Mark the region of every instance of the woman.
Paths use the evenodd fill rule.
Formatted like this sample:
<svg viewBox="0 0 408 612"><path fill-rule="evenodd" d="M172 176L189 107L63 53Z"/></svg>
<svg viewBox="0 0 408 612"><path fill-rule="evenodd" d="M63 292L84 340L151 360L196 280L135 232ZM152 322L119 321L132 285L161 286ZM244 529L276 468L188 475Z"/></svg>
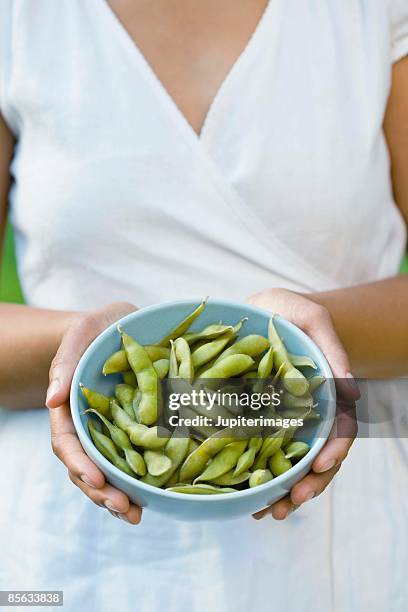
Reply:
<svg viewBox="0 0 408 612"><path fill-rule="evenodd" d="M354 436L332 438L316 460L311 473L284 499L255 517L222 524L182 524L145 511L140 526L141 510L110 485L83 452L74 433L67 402L72 373L84 349L101 330L137 306L193 295L246 299L289 318L307 331L324 350L347 398L358 397L351 372L360 377L396 377L408 374L408 278L396 277L405 246L408 205L408 10L405 0L342 2L284 0L207 0L204 4L177 0L1 0L0 11L1 202L4 220L11 171L10 214L16 232L18 263L28 306L1 305L0 400L2 405L0 439L4 464L0 477L2 495L0 583L2 589L64 589L66 610L178 610L248 610L273 602L281 610L403 610L406 597L402 542L406 533L401 491L406 473L402 442L389 438L358 440L340 474L321 498L346 456ZM389 412L401 399L392 383L383 383L377 395ZM61 463L51 456L48 440L48 414L42 408L52 360L48 398L53 448ZM77 489L68 483L63 463ZM106 509L125 522L113 521Z"/></svg>

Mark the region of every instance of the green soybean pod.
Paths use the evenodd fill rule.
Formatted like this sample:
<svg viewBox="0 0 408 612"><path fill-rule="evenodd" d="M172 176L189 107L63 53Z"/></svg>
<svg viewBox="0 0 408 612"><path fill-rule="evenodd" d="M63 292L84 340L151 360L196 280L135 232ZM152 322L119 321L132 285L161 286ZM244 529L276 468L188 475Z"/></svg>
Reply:
<svg viewBox="0 0 408 612"><path fill-rule="evenodd" d="M247 445L247 440L241 440L239 441L233 442L227 445L217 453L206 469L195 479L194 484L200 481L213 480L221 476L235 467L239 458L244 451Z"/></svg>
<svg viewBox="0 0 408 612"><path fill-rule="evenodd" d="M309 387L308 381L302 373L293 366L289 359L289 355L283 342L279 336L274 326L273 317L270 318L268 329L268 335L271 345L274 350L274 363L277 370L281 369L281 376L283 384L286 390L296 396L302 396L308 391Z"/></svg>
<svg viewBox="0 0 408 612"><path fill-rule="evenodd" d="M111 406L113 419L115 424L127 433L132 443L136 446L153 450L157 450L162 448L167 444L169 437L159 435L158 427L148 427L142 424L138 423L131 419L123 409L114 401L112 401Z"/></svg>
<svg viewBox="0 0 408 612"><path fill-rule="evenodd" d="M269 348L270 344L266 338L260 335L252 334L243 337L221 353L216 360L216 364L230 355L239 354L249 355L251 357L255 357L259 355Z"/></svg>
<svg viewBox="0 0 408 612"><path fill-rule="evenodd" d="M179 482L179 470L176 470L164 484L165 484L167 488L177 485ZM148 484L151 484L149 481ZM163 485L158 485L161 486Z"/></svg>
<svg viewBox="0 0 408 612"><path fill-rule="evenodd" d="M169 471L171 467L171 462L170 458L160 451L146 450L144 453L144 460L148 471L151 476L160 476Z"/></svg>
<svg viewBox="0 0 408 612"><path fill-rule="evenodd" d="M169 368L168 377L172 379L174 378L178 378L178 372L179 368L177 359L176 352L175 344L173 340L170 340L170 344L171 346L170 351L169 364Z"/></svg>
<svg viewBox="0 0 408 612"><path fill-rule="evenodd" d="M211 484L219 486L226 486L230 487L238 485L248 480L251 474L249 471L244 471L237 475L234 474L234 470L230 470L230 471L217 478L211 480Z"/></svg>
<svg viewBox="0 0 408 612"><path fill-rule="evenodd" d="M136 376L132 370L131 370L120 373L122 374L123 383L131 386L135 388L137 387L137 380Z"/></svg>
<svg viewBox="0 0 408 612"><path fill-rule="evenodd" d="M95 409L109 419L111 417L110 406L110 398L98 392L93 390L86 387L80 382L80 388L88 404L91 408Z"/></svg>
<svg viewBox="0 0 408 612"><path fill-rule="evenodd" d="M292 466L291 460L285 457L285 454L280 448L268 461L269 468L274 476L278 476L288 471Z"/></svg>
<svg viewBox="0 0 408 612"><path fill-rule="evenodd" d="M121 373L123 374L130 371L130 367L125 350L121 349L111 355L104 363L102 373L105 375L116 373ZM169 358L169 350L168 348L151 345L145 345L144 348L152 362L158 361Z"/></svg>
<svg viewBox="0 0 408 612"><path fill-rule="evenodd" d="M238 460L237 464L233 473L234 477L238 477L252 467L253 463L254 463L257 451L255 447L250 447L244 452ZM262 439L261 442L262 444Z"/></svg>
<svg viewBox="0 0 408 612"><path fill-rule="evenodd" d="M200 484L195 485L185 484L180 484L165 489L168 491L187 494L209 495L214 494L219 494L235 492L236 491L234 488L222 487L218 487L210 485Z"/></svg>
<svg viewBox="0 0 408 612"><path fill-rule="evenodd" d="M98 451L116 467L128 475L133 476L133 472L127 463L118 453L114 443L111 439L97 429L92 419L88 419L88 428L94 444Z"/></svg>
<svg viewBox="0 0 408 612"><path fill-rule="evenodd" d="M124 451L126 460L131 469L139 476L142 477L146 474L147 469L142 455L132 448L125 448Z"/></svg>
<svg viewBox="0 0 408 612"><path fill-rule="evenodd" d="M271 376L272 371L274 362L274 350L272 346L271 346L262 358L258 366L258 378L265 379Z"/></svg>
<svg viewBox="0 0 408 612"><path fill-rule="evenodd" d="M187 341L190 346L199 341L204 340L211 340L216 338L224 334L225 332L234 330L232 326L224 325L220 323L218 324L212 324L208 326L202 330L198 332L189 332L185 334L181 337Z"/></svg>
<svg viewBox="0 0 408 612"><path fill-rule="evenodd" d="M295 368L302 367L309 367L316 370L317 369L317 365L315 363L309 356L297 355L290 353L288 353L289 359L293 366L297 367Z"/></svg>
<svg viewBox="0 0 408 612"><path fill-rule="evenodd" d="M149 356L143 346L119 328L126 353L129 363L137 379L139 389L142 395L138 408L138 421L143 424L148 425L152 425L157 421L158 415L158 377Z"/></svg>
<svg viewBox="0 0 408 612"><path fill-rule="evenodd" d="M117 373L121 373L126 371L130 369L125 350L121 349L113 353L105 362L103 366L102 372L105 376L109 374Z"/></svg>
<svg viewBox="0 0 408 612"><path fill-rule="evenodd" d="M235 376L238 376L248 368L254 361L250 356L235 354L227 357L217 364L213 365L212 367L201 374L200 379L218 379L231 378Z"/></svg>
<svg viewBox="0 0 408 612"><path fill-rule="evenodd" d="M213 359L220 353L231 340L233 337L233 331L230 330L225 333L216 339L205 343L197 348L193 349L192 356L193 364L194 368L199 368Z"/></svg>
<svg viewBox="0 0 408 612"><path fill-rule="evenodd" d="M181 467L180 472L180 482L187 482L192 480L202 472L210 458L214 457L223 447L230 443L235 441L235 438L230 436L230 432L226 430L222 430L217 432L207 439L186 458Z"/></svg>
<svg viewBox="0 0 408 612"><path fill-rule="evenodd" d="M266 437L263 441L262 446L256 459L253 465L254 469L265 469L267 464L268 459L280 449L284 441L285 430L282 429L270 436Z"/></svg>
<svg viewBox="0 0 408 612"><path fill-rule="evenodd" d="M295 396L285 390L280 397L280 405L285 407L299 409L309 409L313 407L314 401L312 395L308 392L302 396Z"/></svg>
<svg viewBox="0 0 408 612"><path fill-rule="evenodd" d="M96 415L100 419L107 429L110 437L114 443L117 447L123 450L127 448L132 448L130 440L127 434L121 429L117 426L111 423L109 420L96 410L91 408L91 409L86 410L86 413L91 413Z"/></svg>
<svg viewBox="0 0 408 612"><path fill-rule="evenodd" d="M309 390L312 395L326 380L323 376L319 375L316 375L314 376L313 376L308 379L309 385Z"/></svg>
<svg viewBox="0 0 408 612"><path fill-rule="evenodd" d="M133 408L133 403L135 392L135 388L129 385L123 384L118 384L115 388L115 396L119 403L126 412L131 419L135 420L135 414Z"/></svg>
<svg viewBox="0 0 408 612"><path fill-rule="evenodd" d="M185 333L189 328L194 321L201 313L204 309L208 300L207 296L188 316L179 323L176 327L171 330L169 334L162 339L158 344L158 346L166 347L170 347L170 341L174 340Z"/></svg>
<svg viewBox="0 0 408 612"><path fill-rule="evenodd" d="M186 340L181 337L175 340L174 345L176 357L179 364L178 372L178 376L191 382L194 377L194 368L193 364L192 357L189 345Z"/></svg>
<svg viewBox="0 0 408 612"><path fill-rule="evenodd" d="M288 444L285 449L285 459L299 459L305 456L309 451L310 447L307 443L300 441L293 441Z"/></svg>
<svg viewBox="0 0 408 612"><path fill-rule="evenodd" d="M272 480L273 476L270 470L266 469L257 469L250 475L249 480L249 487L252 488L263 484L271 480Z"/></svg>
<svg viewBox="0 0 408 612"><path fill-rule="evenodd" d="M153 362L153 367L159 379L162 380L166 377L169 371L169 359L163 358L165 359L160 359Z"/></svg>
<svg viewBox="0 0 408 612"><path fill-rule="evenodd" d="M182 436L182 429L176 429L170 439L167 443L164 450L165 455L170 459L171 465L168 471L159 476L153 476L150 474L146 474L142 481L153 486L160 487L169 482L174 476L173 484L179 483L179 467L189 453L190 441L186 431L184 436Z"/></svg>

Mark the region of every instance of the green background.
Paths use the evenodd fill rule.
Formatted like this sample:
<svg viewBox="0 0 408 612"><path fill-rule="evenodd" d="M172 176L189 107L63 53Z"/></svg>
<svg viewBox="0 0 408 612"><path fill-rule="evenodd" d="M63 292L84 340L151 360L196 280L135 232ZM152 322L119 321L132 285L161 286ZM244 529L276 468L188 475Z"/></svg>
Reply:
<svg viewBox="0 0 408 612"><path fill-rule="evenodd" d="M4 255L2 259L0 277L0 301L7 302L22 302L23 298L16 270L15 260L13 235L9 224L7 227L4 248ZM402 265L401 271L408 274L408 257L406 257Z"/></svg>

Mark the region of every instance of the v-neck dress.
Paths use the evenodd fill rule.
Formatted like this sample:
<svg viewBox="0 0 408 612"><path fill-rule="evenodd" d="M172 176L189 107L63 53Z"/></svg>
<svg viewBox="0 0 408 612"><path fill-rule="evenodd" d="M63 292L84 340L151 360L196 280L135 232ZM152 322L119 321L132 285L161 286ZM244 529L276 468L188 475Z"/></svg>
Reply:
<svg viewBox="0 0 408 612"><path fill-rule="evenodd" d="M27 303L57 309L91 309L115 300L129 300L141 307L164 300L207 295L241 300L267 287L281 286L298 291L328 290L396 275L406 243L405 225L393 199L389 157L382 126L391 80L391 65L408 53L408 3L404 0L271 0L253 36L225 80L211 106L200 137L193 131L105 0L0 0L0 112L18 140L12 167L11 215L16 235L18 266ZM309 502L283 523L247 518L221 523L183 523L145 511L141 526L133 528L93 505L69 482L64 466L51 454L47 411L9 412L0 409L0 447L3 460L0 476L0 589L64 589L66 611L219 612L277 608L281 612L406 611L406 517L407 446L394 436L358 440L332 486L319 498ZM391 384L382 386L377 396L389 418L405 402Z"/></svg>

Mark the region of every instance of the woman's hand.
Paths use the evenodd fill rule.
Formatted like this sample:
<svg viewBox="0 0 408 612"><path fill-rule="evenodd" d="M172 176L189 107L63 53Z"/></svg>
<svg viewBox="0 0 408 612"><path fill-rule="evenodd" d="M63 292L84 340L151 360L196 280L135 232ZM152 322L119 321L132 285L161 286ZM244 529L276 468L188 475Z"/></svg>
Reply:
<svg viewBox="0 0 408 612"><path fill-rule="evenodd" d="M50 413L52 449L54 453L67 467L70 479L77 486L97 505L106 507L111 514L132 524L140 523L142 509L131 503L125 494L106 483L104 475L85 453L76 434L69 407L69 396L73 373L80 358L93 339L110 325L122 317L136 310L135 306L121 302L112 304L99 310L81 314L73 321L64 336L50 369L50 381L48 389L46 403Z"/></svg>
<svg viewBox="0 0 408 612"><path fill-rule="evenodd" d="M357 426L355 418L354 403L359 397L358 387L350 371L350 366L347 355L336 333L329 311L323 306L319 305L303 296L284 289L270 289L250 297L248 301L255 305L281 315L298 326L310 336L324 353L331 367L335 379L339 401L336 420L327 442L313 463L311 472L293 487L289 495L267 508L256 513L253 518L260 519L270 513L277 520L284 519L302 504L323 492L340 468L342 462L346 457L357 433Z"/></svg>

